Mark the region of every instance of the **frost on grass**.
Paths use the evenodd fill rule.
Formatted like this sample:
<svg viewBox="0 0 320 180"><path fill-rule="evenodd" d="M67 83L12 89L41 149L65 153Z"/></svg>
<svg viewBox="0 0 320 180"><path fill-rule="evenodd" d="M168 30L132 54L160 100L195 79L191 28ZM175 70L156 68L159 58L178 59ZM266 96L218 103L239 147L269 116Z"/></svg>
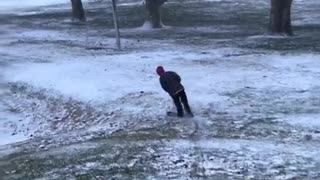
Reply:
<svg viewBox="0 0 320 180"><path fill-rule="evenodd" d="M56 139L44 146L39 143L39 151L57 148L77 142L85 143L96 139L106 150L99 151L98 145L89 150L84 148L84 153L93 159L79 160L80 152L76 153L77 162L69 166L71 160L56 159L46 174L33 173L31 177L62 177L67 172L71 178L92 176L99 177L111 176L121 178L131 177L140 178L162 178L166 177L177 178L242 178L247 177L254 179L267 177L271 179L318 178L318 126L304 126L315 121L319 111L318 85L317 81L309 81L318 73L316 55L246 55L230 49L220 52L228 55L224 56L213 51L193 56L175 52L165 58L161 58L161 51L137 56L130 54L132 67L123 70L126 65L127 55L113 55L107 60L88 63L81 61L74 63L65 62L42 64L32 64L23 68L18 66L8 71L6 77L11 78L12 106L25 114L33 114L36 123L44 121L40 131L49 134L70 133L68 138ZM159 86L152 68L157 64L163 64L169 68L175 67L181 74L197 116L192 119L171 119L163 118L164 111L172 106L169 99L164 100L159 92ZM96 92L91 94L83 93L87 84L94 84L89 92ZM80 139L70 140L74 136L70 131L82 136ZM33 168L33 162L24 163L24 167ZM132 144L115 145L119 142L136 142ZM304 116L308 121L298 121L299 116ZM78 130L92 134L89 138ZM32 78L31 74L42 74L38 77ZM61 169L59 164L69 164ZM225 57L225 61L219 61L219 57ZM109 94L114 96L103 96L103 92ZM39 162L48 157L39 157ZM107 72L103 71L104 65L108 68ZM133 81L137 82L132 86L128 86ZM91 156L96 150L100 153ZM61 156L65 157L64 152L60 152ZM52 146L53 142L57 142L56 146ZM112 77L118 77L116 82ZM43 78L50 76L50 80ZM107 140L100 140L101 136ZM68 82L63 84L63 79Z"/></svg>
<svg viewBox="0 0 320 180"><path fill-rule="evenodd" d="M11 127L21 133L11 138L27 135L28 141L0 146L0 176L15 179L19 177L53 179L79 179L108 177L118 179L211 179L319 179L319 103L319 55L313 51L317 48L311 44L318 39L316 35L309 36L314 29L297 30L305 35L303 39L298 36L292 38L261 35L261 19L269 4L264 1L228 1L203 1L169 2L164 8L183 8L167 15L180 19L174 25L166 19L170 28L147 32L138 27L143 22L134 18L131 13L139 11L136 3L121 1L120 15L130 14L129 19L132 24L122 28L124 51L118 52L114 50L114 33L109 18L101 24L99 4L88 5L88 9L93 12L89 24L95 24L91 27L71 23L66 17L59 16L49 23L47 15L69 11L66 5L61 11L48 8L50 12L44 11L40 14L19 14L18 18L13 16L2 28L0 50L4 63L0 63L1 69L1 82L9 85L9 90L3 98L4 107L0 112L6 117L0 119L4 127ZM180 74L196 117L180 119L165 117L165 111L174 109L170 98L161 89L154 69L161 64L168 70L176 71ZM301 24L309 24L316 15L293 20ZM302 5L293 10L301 14L311 7ZM11 128L0 129L8 137ZM308 1L314 7L319 1ZM205 15L201 21L197 18L199 14ZM104 8L103 13L112 13ZM7 138L6 144L14 141ZM7 113L8 109L16 114ZM246 19L246 24L240 20Z"/></svg>

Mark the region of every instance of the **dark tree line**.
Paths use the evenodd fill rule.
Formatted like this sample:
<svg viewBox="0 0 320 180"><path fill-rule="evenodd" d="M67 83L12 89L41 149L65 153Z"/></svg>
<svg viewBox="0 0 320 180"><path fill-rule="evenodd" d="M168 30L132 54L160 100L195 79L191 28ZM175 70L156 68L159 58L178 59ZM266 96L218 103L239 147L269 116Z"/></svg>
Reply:
<svg viewBox="0 0 320 180"><path fill-rule="evenodd" d="M269 30L273 34L282 34L293 35L291 23L291 8L293 0L270 0L271 4ZM162 28L163 25L161 19L160 7L168 0L145 0L146 14L146 22L150 24L152 28ZM71 0L72 8L72 14L73 18L82 21L86 20L84 9L81 0Z"/></svg>

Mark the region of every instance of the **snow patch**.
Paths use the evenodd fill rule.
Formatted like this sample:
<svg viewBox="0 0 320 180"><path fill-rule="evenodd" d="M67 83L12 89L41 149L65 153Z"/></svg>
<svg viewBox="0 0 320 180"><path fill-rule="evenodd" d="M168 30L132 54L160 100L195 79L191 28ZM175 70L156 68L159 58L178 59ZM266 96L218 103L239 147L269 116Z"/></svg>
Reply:
<svg viewBox="0 0 320 180"><path fill-rule="evenodd" d="M282 119L282 121L292 125L294 126L298 126L305 127L313 129L320 129L320 114L296 114L298 115L290 116L285 117L287 118Z"/></svg>
<svg viewBox="0 0 320 180"><path fill-rule="evenodd" d="M1 0L0 5L1 8L5 8L22 7L27 7L40 6L44 6L58 4L64 4L71 3L67 0Z"/></svg>
<svg viewBox="0 0 320 180"><path fill-rule="evenodd" d="M0 104L0 146L3 145L22 141L26 140L30 138L30 132L25 132L25 128L21 128L25 120L25 118L18 114L17 113L9 112L4 105Z"/></svg>

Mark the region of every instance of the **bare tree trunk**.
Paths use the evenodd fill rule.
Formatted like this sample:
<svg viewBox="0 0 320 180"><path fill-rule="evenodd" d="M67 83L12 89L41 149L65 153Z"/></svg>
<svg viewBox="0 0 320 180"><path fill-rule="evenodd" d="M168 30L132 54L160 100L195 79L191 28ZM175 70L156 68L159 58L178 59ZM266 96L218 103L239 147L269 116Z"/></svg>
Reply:
<svg viewBox="0 0 320 180"><path fill-rule="evenodd" d="M113 14L114 23L116 34L116 42L118 50L121 50L120 33L118 22L117 7L117 0L112 0Z"/></svg>
<svg viewBox="0 0 320 180"><path fill-rule="evenodd" d="M72 8L72 13L73 19L77 19L81 21L86 21L86 19L84 9L82 3L82 1L80 0L71 0Z"/></svg>
<svg viewBox="0 0 320 180"><path fill-rule="evenodd" d="M146 8L147 12L146 23L150 23L152 28L162 28L163 25L162 24L160 11L160 7L164 4L166 0L146 0Z"/></svg>
<svg viewBox="0 0 320 180"><path fill-rule="evenodd" d="M270 22L269 27L269 28L272 34L273 33L279 34L284 33L288 35L293 35L293 33L291 23L291 9L292 1L294 0L271 0Z"/></svg>

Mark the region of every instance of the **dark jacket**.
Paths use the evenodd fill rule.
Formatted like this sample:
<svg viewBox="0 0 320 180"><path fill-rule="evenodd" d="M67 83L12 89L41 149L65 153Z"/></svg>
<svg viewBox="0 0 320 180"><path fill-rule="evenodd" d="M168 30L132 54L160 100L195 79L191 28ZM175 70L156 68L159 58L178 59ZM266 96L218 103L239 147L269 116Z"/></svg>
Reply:
<svg viewBox="0 0 320 180"><path fill-rule="evenodd" d="M163 89L172 96L183 90L184 90L184 88L182 84L181 85L181 80L180 76L176 73L171 71L167 71L167 72L160 76L160 83Z"/></svg>

